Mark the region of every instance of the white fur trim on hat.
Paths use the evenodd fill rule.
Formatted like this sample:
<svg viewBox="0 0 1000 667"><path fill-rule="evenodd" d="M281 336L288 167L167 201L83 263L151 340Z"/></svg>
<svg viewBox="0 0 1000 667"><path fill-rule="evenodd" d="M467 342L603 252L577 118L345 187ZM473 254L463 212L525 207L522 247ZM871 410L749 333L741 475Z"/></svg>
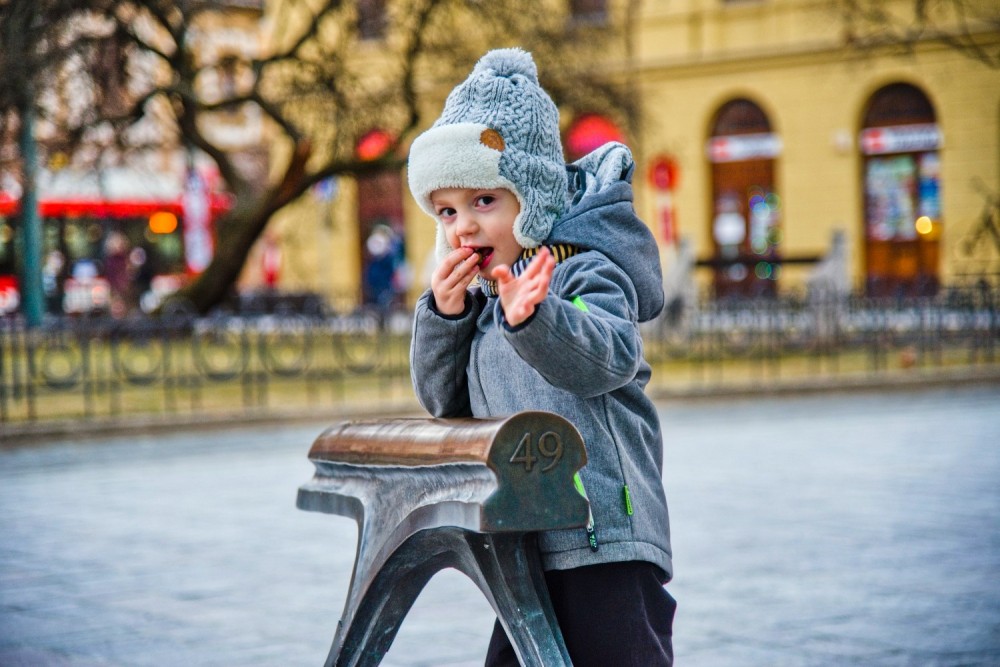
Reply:
<svg viewBox="0 0 1000 667"><path fill-rule="evenodd" d="M499 164L502 152L494 138L500 135L481 123L459 123L432 128L415 139L411 148L408 166L408 179L411 192L422 209L432 217L438 218L431 199L432 192L444 188L469 188L484 189L503 188L511 191L517 198L522 212L524 208L523 198L511 181L500 174ZM452 250L445 237L442 225L438 220L436 251L439 259ZM514 222L516 228L521 216L520 211Z"/></svg>

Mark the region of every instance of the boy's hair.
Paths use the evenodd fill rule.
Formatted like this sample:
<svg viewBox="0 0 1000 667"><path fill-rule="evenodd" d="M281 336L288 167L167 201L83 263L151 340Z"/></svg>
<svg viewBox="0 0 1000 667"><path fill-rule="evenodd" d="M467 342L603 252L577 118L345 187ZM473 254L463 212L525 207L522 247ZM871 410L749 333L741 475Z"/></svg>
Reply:
<svg viewBox="0 0 1000 667"><path fill-rule="evenodd" d="M437 218L429 196L440 188L504 188L513 192L519 201L520 211L514 222L514 237L523 248L538 247L546 238L565 207L567 179L560 137L558 109L539 84L535 63L529 53L515 48L490 51L481 58L467 79L449 94L441 116L431 128L415 139L410 150L408 169L409 186L414 197L424 211ZM439 222L437 240L438 258L451 251Z"/></svg>

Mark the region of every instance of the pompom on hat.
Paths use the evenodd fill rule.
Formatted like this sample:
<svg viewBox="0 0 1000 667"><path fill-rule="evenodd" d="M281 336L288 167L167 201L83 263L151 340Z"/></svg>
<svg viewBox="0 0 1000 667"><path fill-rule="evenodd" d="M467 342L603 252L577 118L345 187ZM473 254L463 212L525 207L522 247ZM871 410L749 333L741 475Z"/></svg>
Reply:
<svg viewBox="0 0 1000 667"><path fill-rule="evenodd" d="M430 197L434 191L443 188L506 188L514 193L520 204L520 211L514 222L514 237L523 248L535 248L544 241L565 207L567 180L560 137L558 109L539 84L536 66L530 54L519 48L491 50L481 58L469 76L449 94L440 118L429 129L414 140L410 150L408 166L409 187L420 208L437 219ZM439 221L437 233L437 252L439 259L451 250Z"/></svg>

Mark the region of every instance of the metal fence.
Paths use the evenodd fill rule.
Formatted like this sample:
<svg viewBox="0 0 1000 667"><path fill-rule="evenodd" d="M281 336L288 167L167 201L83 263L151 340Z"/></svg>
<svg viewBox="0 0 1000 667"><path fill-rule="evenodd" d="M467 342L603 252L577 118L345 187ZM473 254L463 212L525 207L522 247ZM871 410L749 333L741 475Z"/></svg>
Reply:
<svg viewBox="0 0 1000 667"><path fill-rule="evenodd" d="M680 391L725 388L764 388L761 381L783 382L800 387L814 383L879 381L906 373L914 379L943 374L956 375L965 370L994 370L1000 363L1000 289L987 284L950 288L931 298L874 298L857 295L829 296L787 294L777 298L744 300L699 299L691 304L673 304L644 330L647 357L662 377L652 385Z"/></svg>
<svg viewBox="0 0 1000 667"><path fill-rule="evenodd" d="M124 320L99 319L55 320L29 331L16 319L0 320L0 424L35 423L57 420L101 420L129 416L287 413L340 414L365 406L415 407L408 369L410 314L401 312L389 317L364 312L346 315L179 318ZM944 290L933 298L876 299L857 296L818 298L805 295L749 300L696 299L688 303L672 302L658 319L643 326L646 354L654 370L650 390L677 393L739 388L761 390L778 385L799 386L815 382L873 381L904 373L917 378L938 374L1000 371L1000 289L984 284Z"/></svg>
<svg viewBox="0 0 1000 667"><path fill-rule="evenodd" d="M123 416L275 411L308 411L412 399L408 370L409 320L383 319L370 313L324 317L287 316L137 319L60 320L31 331L14 321L0 322L0 422L112 418Z"/></svg>

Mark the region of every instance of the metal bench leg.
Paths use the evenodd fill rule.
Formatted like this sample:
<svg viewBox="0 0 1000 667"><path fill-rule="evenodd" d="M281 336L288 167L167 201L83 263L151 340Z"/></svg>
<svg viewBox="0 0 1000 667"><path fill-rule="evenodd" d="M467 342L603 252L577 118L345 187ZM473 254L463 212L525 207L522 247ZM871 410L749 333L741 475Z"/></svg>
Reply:
<svg viewBox="0 0 1000 667"><path fill-rule="evenodd" d="M365 667L378 665L389 649L405 616L426 584L435 573L452 565L454 559L453 548L454 538L441 529L431 529L418 532L403 542L387 559L377 572L355 572L348 595L348 602L325 667ZM359 598L356 586L368 585Z"/></svg>
<svg viewBox="0 0 1000 667"><path fill-rule="evenodd" d="M572 663L564 643L549 597L538 552L536 535L532 533L480 533L468 532L466 537L476 562L475 572L460 568L479 586L490 602L508 635L521 663L527 667L570 667Z"/></svg>
<svg viewBox="0 0 1000 667"><path fill-rule="evenodd" d="M487 534L450 527L421 530L404 541L386 560L355 605L350 603L357 595L356 586L363 586L370 573L356 572L348 596L348 603L343 617L348 623L339 625L332 649L326 663L327 667L365 667L378 665L391 645L405 616L430 578L440 570L451 567L464 573L477 584L501 619L521 662L528 667L554 667L571 665L548 597L534 535L525 533Z"/></svg>

